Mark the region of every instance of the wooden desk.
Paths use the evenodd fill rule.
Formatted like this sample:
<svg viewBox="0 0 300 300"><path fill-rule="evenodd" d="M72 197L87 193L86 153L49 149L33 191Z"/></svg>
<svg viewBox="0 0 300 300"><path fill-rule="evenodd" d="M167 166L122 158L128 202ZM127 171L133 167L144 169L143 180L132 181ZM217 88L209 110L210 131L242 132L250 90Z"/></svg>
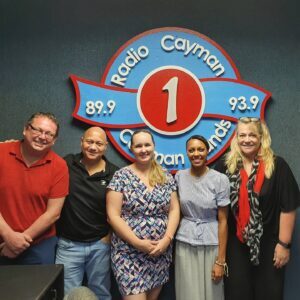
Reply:
<svg viewBox="0 0 300 300"><path fill-rule="evenodd" d="M64 282L63 279L63 265L21 265L16 266L0 266L0 299L3 300L51 300L59 300L63 299Z"/></svg>

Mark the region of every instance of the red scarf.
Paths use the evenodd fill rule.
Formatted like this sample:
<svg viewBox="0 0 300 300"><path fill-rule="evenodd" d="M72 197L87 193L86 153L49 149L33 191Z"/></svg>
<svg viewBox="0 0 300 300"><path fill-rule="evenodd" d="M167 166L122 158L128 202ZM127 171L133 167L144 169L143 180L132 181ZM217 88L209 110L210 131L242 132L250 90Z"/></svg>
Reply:
<svg viewBox="0 0 300 300"><path fill-rule="evenodd" d="M250 215L250 206L249 202L248 193L249 192L247 187L248 181L248 175L245 169L240 169L240 173L241 182L240 187L238 204L239 208L237 218L236 217L237 223L237 233L236 231L237 236L241 242L245 242L243 238L243 234L244 229L247 225L249 223ZM254 182L254 192L258 195L260 192L262 185L264 181L264 165L262 161L259 161L259 165L257 171L255 184Z"/></svg>

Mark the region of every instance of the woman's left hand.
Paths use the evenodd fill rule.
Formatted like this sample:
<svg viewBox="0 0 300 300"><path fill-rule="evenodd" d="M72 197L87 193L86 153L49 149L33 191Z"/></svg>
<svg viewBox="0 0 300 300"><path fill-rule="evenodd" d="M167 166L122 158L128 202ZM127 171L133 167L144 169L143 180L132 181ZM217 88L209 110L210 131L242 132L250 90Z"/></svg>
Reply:
<svg viewBox="0 0 300 300"><path fill-rule="evenodd" d="M224 274L224 267L216 264L214 264L213 267L212 272L212 276L211 276L213 281L216 283L217 283L223 278Z"/></svg>
<svg viewBox="0 0 300 300"><path fill-rule="evenodd" d="M167 237L163 237L165 238L160 239L157 244L155 248L149 254L149 255L154 256L158 256L164 253L167 249L170 244L170 239Z"/></svg>
<svg viewBox="0 0 300 300"><path fill-rule="evenodd" d="M281 268L287 264L289 260L290 256L290 250L277 243L276 247L275 248L273 260L274 262L274 266L277 268Z"/></svg>

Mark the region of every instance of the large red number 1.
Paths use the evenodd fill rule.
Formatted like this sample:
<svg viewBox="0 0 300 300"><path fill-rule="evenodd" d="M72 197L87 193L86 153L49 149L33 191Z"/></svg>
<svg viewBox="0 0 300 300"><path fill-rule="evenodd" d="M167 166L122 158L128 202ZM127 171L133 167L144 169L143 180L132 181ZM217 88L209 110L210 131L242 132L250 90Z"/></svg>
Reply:
<svg viewBox="0 0 300 300"><path fill-rule="evenodd" d="M167 117L167 123L169 123L173 122L177 120L177 112L176 108L177 100L177 91L178 81L178 77L174 77L170 79L163 88L163 91L168 91L168 98Z"/></svg>

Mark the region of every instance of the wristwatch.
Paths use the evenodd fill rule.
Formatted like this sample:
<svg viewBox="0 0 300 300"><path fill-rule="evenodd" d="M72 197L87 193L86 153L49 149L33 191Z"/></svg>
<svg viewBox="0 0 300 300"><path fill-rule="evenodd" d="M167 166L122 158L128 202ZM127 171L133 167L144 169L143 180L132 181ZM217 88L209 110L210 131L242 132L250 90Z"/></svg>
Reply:
<svg viewBox="0 0 300 300"><path fill-rule="evenodd" d="M287 249L290 249L291 247L291 243L287 243L283 242L279 239L278 240L278 244L279 244L283 247Z"/></svg>

